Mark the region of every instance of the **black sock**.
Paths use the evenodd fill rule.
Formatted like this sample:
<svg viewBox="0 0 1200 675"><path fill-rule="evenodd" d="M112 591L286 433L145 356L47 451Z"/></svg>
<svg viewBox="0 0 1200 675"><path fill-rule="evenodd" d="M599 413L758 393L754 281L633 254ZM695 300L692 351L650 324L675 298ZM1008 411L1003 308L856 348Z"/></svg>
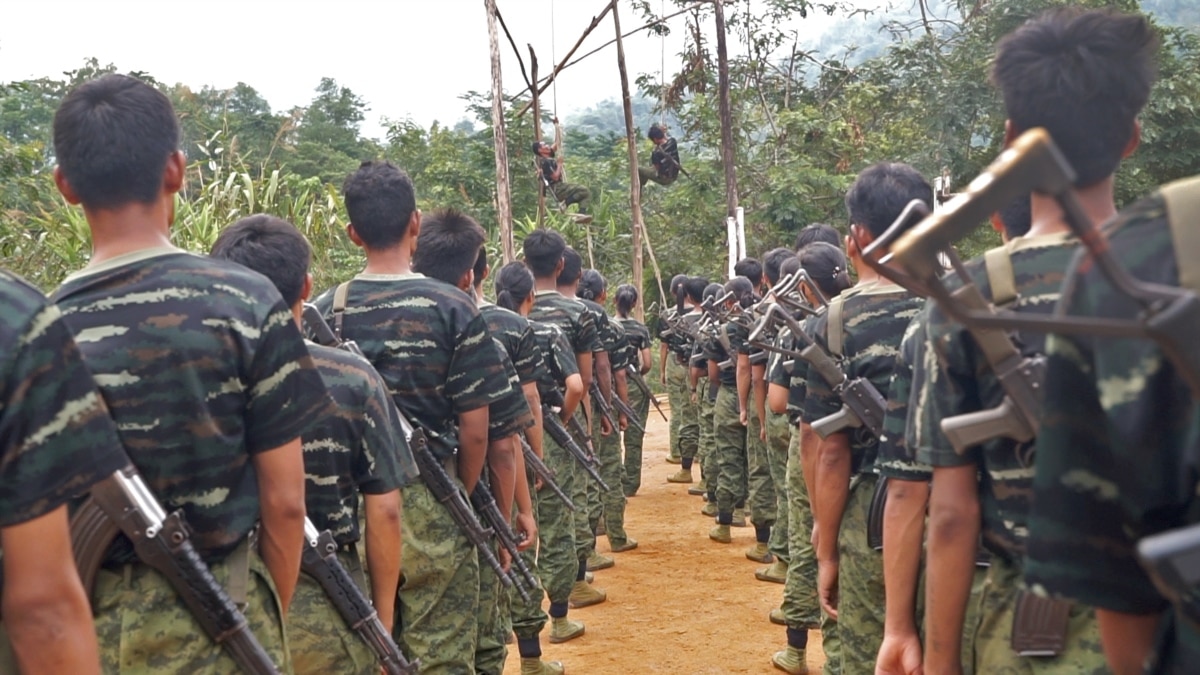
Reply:
<svg viewBox="0 0 1200 675"><path fill-rule="evenodd" d="M690 457L682 457L681 460L681 465L684 470L690 471L693 464L694 458Z"/></svg>
<svg viewBox="0 0 1200 675"><path fill-rule="evenodd" d="M566 618L568 611L568 602L563 602L557 603L551 602L549 609L549 615L553 618Z"/></svg>
<svg viewBox="0 0 1200 675"><path fill-rule="evenodd" d="M770 526L764 525L755 525L756 542L765 544L769 541L770 535Z"/></svg>
<svg viewBox="0 0 1200 675"><path fill-rule="evenodd" d="M706 493L707 501L716 503L716 499L715 492L708 492Z"/></svg>
<svg viewBox="0 0 1200 675"><path fill-rule="evenodd" d="M542 654L540 646L540 638L536 636L531 638L518 638L518 651L521 658L540 658Z"/></svg>
<svg viewBox="0 0 1200 675"><path fill-rule="evenodd" d="M801 650L806 649L808 638L808 631L805 629L796 629L789 627L786 629L787 637L787 643L789 647Z"/></svg>
<svg viewBox="0 0 1200 675"><path fill-rule="evenodd" d="M720 525L731 525L732 521L732 512L718 512L717 519L717 523Z"/></svg>
<svg viewBox="0 0 1200 675"><path fill-rule="evenodd" d="M587 563L585 559L579 561L577 573L576 581L585 581L586 577L587 567Z"/></svg>

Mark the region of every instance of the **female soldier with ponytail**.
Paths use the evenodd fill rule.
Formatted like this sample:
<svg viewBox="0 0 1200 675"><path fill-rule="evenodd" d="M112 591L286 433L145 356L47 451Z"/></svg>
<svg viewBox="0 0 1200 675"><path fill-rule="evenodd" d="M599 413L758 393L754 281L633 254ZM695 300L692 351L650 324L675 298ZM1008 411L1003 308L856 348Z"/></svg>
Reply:
<svg viewBox="0 0 1200 675"><path fill-rule="evenodd" d="M639 291L631 284L623 284L617 288L614 299L618 320L623 327L633 352L633 366L640 375L645 375L651 369L650 352L650 335L647 326L632 316L632 312L639 302ZM624 475L623 480L624 490L627 497L634 496L640 487L644 432L631 424L624 432ZM650 401L640 387L634 386L629 388L630 405L644 423L647 419Z"/></svg>

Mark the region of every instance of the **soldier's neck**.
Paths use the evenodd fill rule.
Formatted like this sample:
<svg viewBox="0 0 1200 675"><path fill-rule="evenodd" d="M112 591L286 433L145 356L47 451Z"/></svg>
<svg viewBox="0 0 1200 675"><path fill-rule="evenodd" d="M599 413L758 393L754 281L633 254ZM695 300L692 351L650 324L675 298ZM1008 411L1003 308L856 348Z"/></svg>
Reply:
<svg viewBox="0 0 1200 675"><path fill-rule="evenodd" d="M363 272L369 274L394 275L410 273L414 243L407 237L397 245L386 249L365 249L367 262Z"/></svg>
<svg viewBox="0 0 1200 675"><path fill-rule="evenodd" d="M556 277L547 277L545 278L535 278L535 291L557 291Z"/></svg>
<svg viewBox="0 0 1200 675"><path fill-rule="evenodd" d="M92 254L88 267L94 266L123 255L149 249L173 246L170 237L170 224L173 218L172 208L164 199L151 204L133 203L112 209L85 209L85 216L92 233Z"/></svg>
<svg viewBox="0 0 1200 675"><path fill-rule="evenodd" d="M1074 190L1074 194L1082 209L1089 219L1092 225L1097 226L1113 217L1117 213L1113 195L1113 180L1111 176L1096 184ZM1062 209L1054 198L1036 193L1031 196L1031 226L1028 236L1040 236L1064 233L1070 231Z"/></svg>
<svg viewBox="0 0 1200 675"><path fill-rule="evenodd" d="M572 284L570 285L562 286L560 285L555 288L562 296L569 298L576 298L577 284Z"/></svg>

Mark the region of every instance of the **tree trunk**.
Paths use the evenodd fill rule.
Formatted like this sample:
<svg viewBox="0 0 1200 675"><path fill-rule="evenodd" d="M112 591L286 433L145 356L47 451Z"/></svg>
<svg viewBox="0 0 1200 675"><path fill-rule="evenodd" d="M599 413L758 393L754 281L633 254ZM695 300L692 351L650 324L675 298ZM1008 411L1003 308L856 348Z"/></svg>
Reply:
<svg viewBox="0 0 1200 675"><path fill-rule="evenodd" d="M735 153L730 95L730 82L726 38L726 27L722 0L714 0L717 37L719 104L719 114L721 122L721 153L726 185L727 219L736 217L738 202L737 180L735 166ZM733 256L737 253L731 248L729 255Z"/></svg>
<svg viewBox="0 0 1200 675"><path fill-rule="evenodd" d="M506 264L516 259L512 227L512 211L507 139L506 131L499 41L496 22L496 9L495 0L484 0L488 18L492 87L492 117L496 174L496 204L503 260Z"/></svg>
<svg viewBox="0 0 1200 675"><path fill-rule="evenodd" d="M536 153L533 158L535 177L538 193L537 228L543 227L546 215L545 198L545 186L541 174L541 168ZM533 113L533 141L542 141L542 135L539 99L539 91L535 86L532 90L532 99L530 103ZM538 61L531 44L527 44L531 61L530 68L532 81L536 83L538 74Z"/></svg>
<svg viewBox="0 0 1200 675"><path fill-rule="evenodd" d="M641 297L645 296L643 281L643 235L644 225L640 202L641 190L638 168L637 141L638 136L633 117L631 99L617 2L614 0L611 6L616 35L617 57L620 76L630 174L630 196L632 220L632 282ZM644 320L643 303L639 303L635 311L639 320Z"/></svg>

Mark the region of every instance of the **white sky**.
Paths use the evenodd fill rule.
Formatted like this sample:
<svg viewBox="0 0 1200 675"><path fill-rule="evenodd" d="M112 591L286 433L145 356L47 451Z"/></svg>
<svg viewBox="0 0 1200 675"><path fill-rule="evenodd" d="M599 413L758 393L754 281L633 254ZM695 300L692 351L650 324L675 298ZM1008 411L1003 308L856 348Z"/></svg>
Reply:
<svg viewBox="0 0 1200 675"><path fill-rule="evenodd" d="M308 103L321 77L332 77L367 101L370 108L363 131L370 136L380 136L380 118L409 119L426 126L435 119L449 126L466 116L462 93L490 91L490 68L484 0L203 0L195 3L157 0L4 0L0 32L0 82L49 76L80 67L89 56L124 71L145 71L163 82L226 88L242 81L256 88L277 111ZM534 45L543 74L553 68L552 50L561 59L607 0L497 0L502 15L528 63L526 43ZM614 45L563 72L557 93L560 116L621 93ZM663 45L659 38L644 31L625 40L631 88L639 73L659 74ZM517 62L501 31L505 92L511 94L524 87ZM685 27L683 15L673 20L665 45L668 75L673 72L672 59L682 49ZM608 16L576 53L583 54L615 36ZM642 24L624 0L620 2L623 31ZM800 30L817 31L826 21L811 14ZM880 0L861 0L863 4L877 4Z"/></svg>

